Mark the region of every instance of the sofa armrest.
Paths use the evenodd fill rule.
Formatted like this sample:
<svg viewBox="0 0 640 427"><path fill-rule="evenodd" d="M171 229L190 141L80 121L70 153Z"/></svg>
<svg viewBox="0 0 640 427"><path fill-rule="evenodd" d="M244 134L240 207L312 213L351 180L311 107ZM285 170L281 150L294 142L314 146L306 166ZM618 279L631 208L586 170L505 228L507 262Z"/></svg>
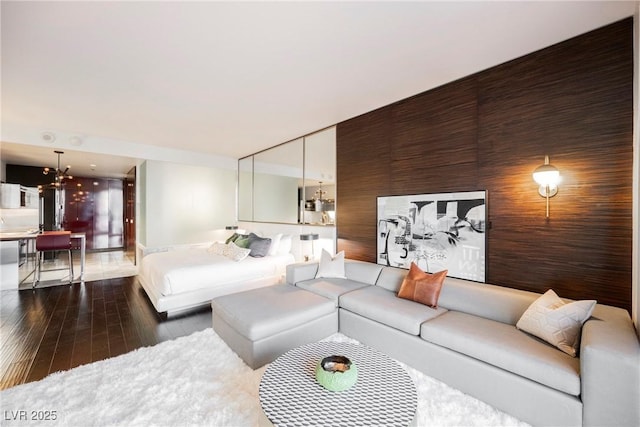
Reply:
<svg viewBox="0 0 640 427"><path fill-rule="evenodd" d="M318 269L319 263L315 262L307 262L303 263L296 263L290 264L286 266L286 282L289 284L294 285L299 282L315 278Z"/></svg>
<svg viewBox="0 0 640 427"><path fill-rule="evenodd" d="M640 344L631 320L626 310L605 306L596 306L592 318L585 323L582 331L580 356L581 366L581 379L583 410L583 426L636 426L640 425L640 358Z"/></svg>

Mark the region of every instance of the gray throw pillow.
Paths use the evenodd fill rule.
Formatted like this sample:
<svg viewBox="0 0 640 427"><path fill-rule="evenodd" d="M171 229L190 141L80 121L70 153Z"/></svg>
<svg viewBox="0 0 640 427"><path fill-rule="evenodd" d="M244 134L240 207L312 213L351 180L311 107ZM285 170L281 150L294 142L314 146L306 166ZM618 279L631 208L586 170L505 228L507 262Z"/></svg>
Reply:
<svg viewBox="0 0 640 427"><path fill-rule="evenodd" d="M249 233L249 243L248 247L251 251L249 255L253 257L263 257L268 255L271 244L271 238L262 238L253 233Z"/></svg>

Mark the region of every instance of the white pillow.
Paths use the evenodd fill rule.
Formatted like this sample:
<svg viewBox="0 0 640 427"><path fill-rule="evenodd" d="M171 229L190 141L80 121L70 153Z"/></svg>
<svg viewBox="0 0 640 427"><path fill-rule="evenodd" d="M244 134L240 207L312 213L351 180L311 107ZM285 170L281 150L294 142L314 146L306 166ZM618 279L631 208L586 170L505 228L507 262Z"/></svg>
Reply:
<svg viewBox="0 0 640 427"><path fill-rule="evenodd" d="M272 240L270 248L268 254L269 256L273 256L277 255L280 243L282 237L282 233L279 233L270 238L272 239Z"/></svg>
<svg viewBox="0 0 640 427"><path fill-rule="evenodd" d="M218 255L221 255L226 256L227 246L225 243L221 242L215 242L208 248L208 252Z"/></svg>
<svg viewBox="0 0 640 427"><path fill-rule="evenodd" d="M289 253L290 253L292 245L292 236L290 235L282 235L277 251L277 255L285 255Z"/></svg>
<svg viewBox="0 0 640 427"><path fill-rule="evenodd" d="M234 261L240 261L244 260L248 256L252 249L246 248L242 248L238 246L235 243L231 242L227 245L226 251L224 255L228 258Z"/></svg>
<svg viewBox="0 0 640 427"><path fill-rule="evenodd" d="M344 259L345 256L344 251L339 252L335 257L332 257L330 253L323 249L321 255L319 266L315 278L346 278L345 272Z"/></svg>
<svg viewBox="0 0 640 427"><path fill-rule="evenodd" d="M565 303L554 291L550 289L531 304L518 321L516 327L550 343L571 356L576 356L581 334L582 325L590 316L596 304L596 300L587 300Z"/></svg>

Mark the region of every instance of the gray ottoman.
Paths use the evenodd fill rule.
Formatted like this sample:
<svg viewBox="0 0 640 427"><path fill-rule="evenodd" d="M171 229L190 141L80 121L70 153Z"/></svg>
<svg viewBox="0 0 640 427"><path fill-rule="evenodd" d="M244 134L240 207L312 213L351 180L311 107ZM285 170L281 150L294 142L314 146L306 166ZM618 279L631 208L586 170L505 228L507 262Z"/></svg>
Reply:
<svg viewBox="0 0 640 427"><path fill-rule="evenodd" d="M214 298L212 302L213 329L252 369L256 369L272 361L290 349L326 338L338 331L338 310L335 302L326 298L288 284L265 287Z"/></svg>

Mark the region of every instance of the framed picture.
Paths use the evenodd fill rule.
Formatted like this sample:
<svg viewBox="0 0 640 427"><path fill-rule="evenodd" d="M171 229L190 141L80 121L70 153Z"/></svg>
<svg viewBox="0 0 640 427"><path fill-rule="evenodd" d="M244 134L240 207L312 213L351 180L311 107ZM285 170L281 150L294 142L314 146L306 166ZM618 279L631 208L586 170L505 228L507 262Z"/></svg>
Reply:
<svg viewBox="0 0 640 427"><path fill-rule="evenodd" d="M377 263L389 266L407 268L414 262L424 271L433 272L448 270L448 276L480 282L485 282L487 205L487 191L482 191L377 197Z"/></svg>

